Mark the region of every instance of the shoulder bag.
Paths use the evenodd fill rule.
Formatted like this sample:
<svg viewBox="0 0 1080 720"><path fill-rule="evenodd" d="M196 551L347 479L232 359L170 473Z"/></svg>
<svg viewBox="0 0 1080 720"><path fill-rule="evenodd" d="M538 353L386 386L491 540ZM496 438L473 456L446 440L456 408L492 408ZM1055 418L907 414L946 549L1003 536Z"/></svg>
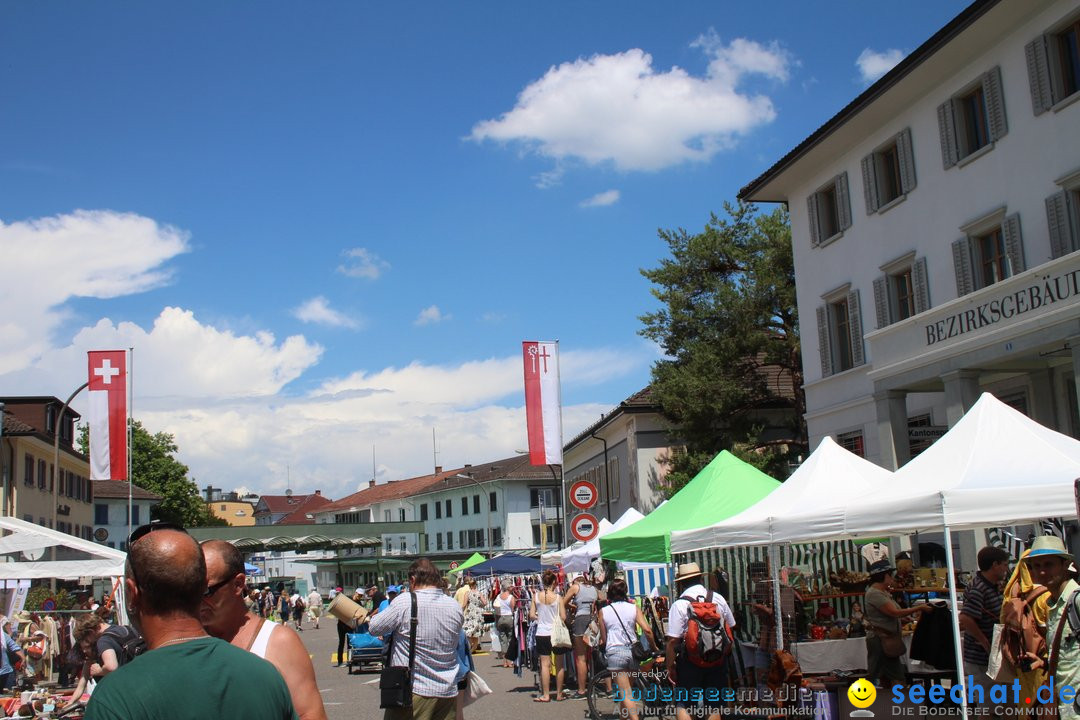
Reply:
<svg viewBox="0 0 1080 720"><path fill-rule="evenodd" d="M380 709L412 707L412 670L414 666L417 622L417 601L415 592L410 592L411 604L408 663L407 667L390 666L393 650L393 634L388 645L387 658L387 664L381 672L379 681L380 695Z"/></svg>
<svg viewBox="0 0 1080 720"><path fill-rule="evenodd" d="M630 647L632 658L636 663L640 664L652 658L652 654L645 648L637 638L636 633L630 633L626 628L614 604L610 606L625 634L631 639L631 643Z"/></svg>
<svg viewBox="0 0 1080 720"><path fill-rule="evenodd" d="M880 641L883 654L889 658L897 658L906 654L907 650L901 634L889 632L878 626L866 623L872 629Z"/></svg>
<svg viewBox="0 0 1080 720"><path fill-rule="evenodd" d="M470 670L466 678L467 683L464 698L464 704L468 705L474 702L481 697L492 693L490 686L474 671Z"/></svg>
<svg viewBox="0 0 1080 720"><path fill-rule="evenodd" d="M559 612L560 600L558 595L556 595L554 616L552 620L551 643L552 648L567 649L572 648L572 643L570 634Z"/></svg>

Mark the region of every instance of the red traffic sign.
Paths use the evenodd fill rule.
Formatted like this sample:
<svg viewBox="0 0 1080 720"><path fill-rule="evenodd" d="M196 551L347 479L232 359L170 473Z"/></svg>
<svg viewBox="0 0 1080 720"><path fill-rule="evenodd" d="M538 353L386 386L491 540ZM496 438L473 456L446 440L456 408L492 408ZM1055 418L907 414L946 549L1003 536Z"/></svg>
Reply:
<svg viewBox="0 0 1080 720"><path fill-rule="evenodd" d="M459 565L460 564L456 561L452 561L449 566L450 569L456 569Z"/></svg>
<svg viewBox="0 0 1080 720"><path fill-rule="evenodd" d="M598 532L598 521L592 514L586 513L581 513L573 518L571 522L571 534L578 540L582 542L587 542L594 538Z"/></svg>
<svg viewBox="0 0 1080 720"><path fill-rule="evenodd" d="M598 497L598 492L596 487L593 483L583 480L573 484L570 490L570 501L573 506L583 510L588 509L596 504Z"/></svg>

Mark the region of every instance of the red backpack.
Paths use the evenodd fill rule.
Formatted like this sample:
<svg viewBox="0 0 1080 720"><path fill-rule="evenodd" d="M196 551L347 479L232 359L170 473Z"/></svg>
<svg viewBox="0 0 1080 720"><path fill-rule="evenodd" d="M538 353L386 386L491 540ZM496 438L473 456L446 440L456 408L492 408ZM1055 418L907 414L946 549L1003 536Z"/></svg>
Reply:
<svg viewBox="0 0 1080 720"><path fill-rule="evenodd" d="M699 596L696 600L688 596L680 597L690 603L690 612L687 618L687 625L683 643L684 651L691 662L700 667L715 667L723 664L731 653L733 648L733 638L723 616L713 602L713 593L710 589L704 598Z"/></svg>

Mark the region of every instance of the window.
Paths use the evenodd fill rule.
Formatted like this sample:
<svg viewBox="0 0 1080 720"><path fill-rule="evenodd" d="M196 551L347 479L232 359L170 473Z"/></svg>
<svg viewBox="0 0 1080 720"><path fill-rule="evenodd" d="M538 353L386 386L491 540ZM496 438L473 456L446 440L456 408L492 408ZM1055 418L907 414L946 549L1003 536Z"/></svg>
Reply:
<svg viewBox="0 0 1080 720"><path fill-rule="evenodd" d="M420 521L428 521L428 505L425 503L420 506Z"/></svg>
<svg viewBox="0 0 1080 720"><path fill-rule="evenodd" d="M453 550L453 535L451 531L446 531L446 546L447 550Z"/></svg>
<svg viewBox="0 0 1080 720"><path fill-rule="evenodd" d="M981 149L990 147L1008 132L1003 97L1000 68L996 67L982 75L976 83L957 94L938 107L938 118L943 164L946 169L958 164Z"/></svg>
<svg viewBox="0 0 1080 720"><path fill-rule="evenodd" d="M874 297L877 325L879 329L900 321L929 309L930 305L929 299L926 258L915 259L913 252L880 268L885 273L874 280Z"/></svg>
<svg viewBox="0 0 1080 720"><path fill-rule="evenodd" d="M817 246L828 242L837 237L851 225L851 216L847 174L843 172L817 191L808 197L808 210L812 245Z"/></svg>
<svg viewBox="0 0 1080 720"><path fill-rule="evenodd" d="M502 528L492 528L492 547L502 547Z"/></svg>
<svg viewBox="0 0 1080 720"><path fill-rule="evenodd" d="M465 530L460 530L458 542L459 542L459 548L463 549L467 547L472 547L472 534L470 530L468 535ZM467 535L469 539L469 545L466 544Z"/></svg>
<svg viewBox="0 0 1080 720"><path fill-rule="evenodd" d="M403 523L406 519L406 512L404 508L400 508L399 511L399 521Z"/></svg>
<svg viewBox="0 0 1080 720"><path fill-rule="evenodd" d="M388 537L385 542L385 552L390 553L392 549L392 540Z"/></svg>
<svg viewBox="0 0 1080 720"><path fill-rule="evenodd" d="M916 183L910 129L905 129L891 139L884 145L862 159L862 171L867 214L873 214L904 196L914 188Z"/></svg>
<svg viewBox="0 0 1080 720"><path fill-rule="evenodd" d="M496 492L492 491L489 494L489 512L497 512L497 497Z"/></svg>
<svg viewBox="0 0 1080 720"><path fill-rule="evenodd" d="M1023 271L1025 266L1019 216L1015 214L1001 219L1005 212L1001 209L963 228L968 234L953 243L954 265L958 297L989 286Z"/></svg>
<svg viewBox="0 0 1080 720"><path fill-rule="evenodd" d="M445 499L445 514L447 518L452 517L452 507L450 499Z"/></svg>
<svg viewBox="0 0 1080 720"><path fill-rule="evenodd" d="M555 531L557 526L548 524L544 526L546 529L545 537L546 537L545 543L549 545L556 543ZM541 538L540 525L532 525L533 545L537 546L541 545Z"/></svg>
<svg viewBox="0 0 1080 720"><path fill-rule="evenodd" d="M481 495L477 494L473 496L473 514L480 514L480 496Z"/></svg>
<svg viewBox="0 0 1080 720"><path fill-rule="evenodd" d="M817 312L820 357L823 377L847 370L864 364L863 340L861 326L861 315L858 289L826 297L826 304L818 307Z"/></svg>
<svg viewBox="0 0 1080 720"><path fill-rule="evenodd" d="M467 516L469 513L469 504L467 495L461 498L461 512L462 516Z"/></svg>
<svg viewBox="0 0 1080 720"><path fill-rule="evenodd" d="M443 550L443 537L441 533L436 533L436 549L439 551Z"/></svg>
<svg viewBox="0 0 1080 720"><path fill-rule="evenodd" d="M543 498L544 508L550 508L555 507L559 505L559 494L557 488L548 487L530 488L530 508L535 509L539 507L541 497Z"/></svg>
<svg viewBox="0 0 1080 720"><path fill-rule="evenodd" d="M136 527L142 524L140 521L140 506L134 503L131 510L130 526Z"/></svg>
<svg viewBox="0 0 1080 720"><path fill-rule="evenodd" d="M836 439L838 444L842 447L860 457L865 457L863 435L861 431L854 431L845 433L838 434Z"/></svg>
<svg viewBox="0 0 1080 720"><path fill-rule="evenodd" d="M480 548L485 548L486 544L486 530L478 529L476 532L476 546Z"/></svg>
<svg viewBox="0 0 1080 720"><path fill-rule="evenodd" d="M32 487L34 483L34 459L32 455L26 454L24 457L24 485Z"/></svg>
<svg viewBox="0 0 1080 720"><path fill-rule="evenodd" d="M421 541L422 551L426 553L429 552L429 538L427 534L423 534L421 537Z"/></svg>
<svg viewBox="0 0 1080 720"><path fill-rule="evenodd" d="M49 466L48 479L48 491L53 494L55 490L54 486L56 474L54 465L50 463Z"/></svg>
<svg viewBox="0 0 1080 720"><path fill-rule="evenodd" d="M1040 36L1026 46L1025 50L1033 108L1035 116L1052 109L1054 105L1075 94L1080 88L1080 17L1073 17L1057 29Z"/></svg>
<svg viewBox="0 0 1080 720"><path fill-rule="evenodd" d="M95 512L95 516L94 523L97 525L105 525L109 524L108 517L108 506L105 504L95 504L94 508Z"/></svg>
<svg viewBox="0 0 1080 720"><path fill-rule="evenodd" d="M610 500L617 501L620 497L620 481L618 465L618 458L610 458L608 462L607 470L610 487Z"/></svg>
<svg viewBox="0 0 1080 720"><path fill-rule="evenodd" d="M406 552L407 546L406 540L405 539L401 539L400 544L400 549L402 553Z"/></svg>
<svg viewBox="0 0 1080 720"><path fill-rule="evenodd" d="M1052 259L1057 258L1080 249L1080 172L1076 172L1069 180L1077 182L1077 186L1064 189L1047 198L1045 202L1048 220Z"/></svg>
<svg viewBox="0 0 1080 720"><path fill-rule="evenodd" d="M359 511L359 523L372 523L372 510L369 508Z"/></svg>

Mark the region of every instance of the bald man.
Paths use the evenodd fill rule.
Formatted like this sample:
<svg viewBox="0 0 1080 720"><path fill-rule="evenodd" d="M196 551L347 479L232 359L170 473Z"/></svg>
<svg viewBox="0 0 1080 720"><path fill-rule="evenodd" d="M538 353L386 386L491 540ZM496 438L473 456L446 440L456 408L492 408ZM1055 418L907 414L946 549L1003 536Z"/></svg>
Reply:
<svg viewBox="0 0 1080 720"><path fill-rule="evenodd" d="M102 679L92 695L85 714L85 720L117 720L131 718L146 720L204 720L209 717L224 717L233 720L293 720L297 718L287 686L273 665L204 632L199 616L202 599L207 590L205 561L199 544L180 528L165 524L154 524L136 529L129 541L124 595L133 625L141 632L149 650Z"/></svg>
<svg viewBox="0 0 1080 720"><path fill-rule="evenodd" d="M203 543L202 547L206 565L207 594L203 599L200 616L203 625L210 634L269 661L279 670L286 682L300 720L326 720L326 715L309 653L296 632L286 625L265 620L248 610L244 601L246 579L242 554L230 542L211 540Z"/></svg>

